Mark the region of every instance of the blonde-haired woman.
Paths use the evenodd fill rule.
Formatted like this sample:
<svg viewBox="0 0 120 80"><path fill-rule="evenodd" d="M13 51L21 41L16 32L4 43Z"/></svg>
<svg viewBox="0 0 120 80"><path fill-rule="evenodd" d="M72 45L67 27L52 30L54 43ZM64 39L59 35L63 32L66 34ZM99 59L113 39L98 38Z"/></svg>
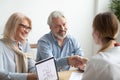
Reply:
<svg viewBox="0 0 120 80"><path fill-rule="evenodd" d="M120 80L120 46L117 44L116 39L118 35L119 29L119 23L117 18L113 13L109 12L103 12L105 13L100 13L95 16L93 23L93 37L96 43L97 44L101 46L101 48L96 55L92 57L92 58L88 63L86 67L86 69L83 75L83 79L81 80Z"/></svg>
<svg viewBox="0 0 120 80"><path fill-rule="evenodd" d="M37 77L35 73L34 74L35 70L34 66L35 62L31 57L32 57L30 53L30 48L29 44L26 39L28 35L32 28L31 24L31 20L27 16L22 13L18 12L16 12L11 15L6 23L3 34L3 38L1 39L0 40L0 80L37 80Z"/></svg>

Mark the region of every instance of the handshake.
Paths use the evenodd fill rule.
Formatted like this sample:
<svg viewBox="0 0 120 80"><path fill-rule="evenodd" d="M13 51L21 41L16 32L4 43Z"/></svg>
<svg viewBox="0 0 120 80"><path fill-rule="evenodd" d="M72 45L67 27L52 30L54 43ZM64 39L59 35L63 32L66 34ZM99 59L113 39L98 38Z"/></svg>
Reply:
<svg viewBox="0 0 120 80"><path fill-rule="evenodd" d="M68 64L72 66L73 67L78 68L82 70L84 70L85 67L88 60L88 58L83 57L76 55L68 57Z"/></svg>

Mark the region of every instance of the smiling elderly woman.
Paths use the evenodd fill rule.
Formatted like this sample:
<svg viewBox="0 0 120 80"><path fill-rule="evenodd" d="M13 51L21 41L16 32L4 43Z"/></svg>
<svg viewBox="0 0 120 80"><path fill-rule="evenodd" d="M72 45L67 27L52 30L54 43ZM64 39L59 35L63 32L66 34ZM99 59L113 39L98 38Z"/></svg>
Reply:
<svg viewBox="0 0 120 80"><path fill-rule="evenodd" d="M37 80L37 77L35 73L33 72L35 72L35 68L34 67L35 62L32 58L31 60L31 56L29 52L30 52L30 47L28 43L26 38L27 38L28 35L32 28L31 24L31 20L28 17L21 13L15 13L11 15L6 24L4 30L3 34L3 38L1 39L0 40L0 80Z"/></svg>

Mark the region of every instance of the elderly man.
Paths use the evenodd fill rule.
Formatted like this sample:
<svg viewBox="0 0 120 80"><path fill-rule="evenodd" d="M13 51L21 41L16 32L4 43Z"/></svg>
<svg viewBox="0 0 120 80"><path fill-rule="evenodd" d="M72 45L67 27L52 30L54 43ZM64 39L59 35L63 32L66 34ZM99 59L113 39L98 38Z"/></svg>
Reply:
<svg viewBox="0 0 120 80"><path fill-rule="evenodd" d="M48 20L48 22L47 22L49 26L51 31L47 34L46 34L38 40L37 54L36 58L37 58L36 60L38 61L46 58L54 56L54 57L56 61L57 69L58 71L69 70L70 66L70 65L75 67L79 67L79 66L84 64L85 58L84 58L79 57L84 55L82 54L84 54L79 44L76 40L75 38L70 35L67 34L68 27L67 24L65 16L60 12L58 11L54 11L49 15Z"/></svg>

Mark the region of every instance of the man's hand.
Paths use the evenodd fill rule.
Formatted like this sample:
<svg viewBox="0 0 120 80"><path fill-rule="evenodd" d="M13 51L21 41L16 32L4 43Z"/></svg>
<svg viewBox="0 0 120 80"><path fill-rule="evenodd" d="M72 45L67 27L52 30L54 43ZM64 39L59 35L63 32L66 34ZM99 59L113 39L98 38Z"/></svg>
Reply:
<svg viewBox="0 0 120 80"><path fill-rule="evenodd" d="M77 56L79 55L76 55L68 57L68 64L72 66L72 67L79 68L83 70L84 69L86 64L88 60L88 58Z"/></svg>

